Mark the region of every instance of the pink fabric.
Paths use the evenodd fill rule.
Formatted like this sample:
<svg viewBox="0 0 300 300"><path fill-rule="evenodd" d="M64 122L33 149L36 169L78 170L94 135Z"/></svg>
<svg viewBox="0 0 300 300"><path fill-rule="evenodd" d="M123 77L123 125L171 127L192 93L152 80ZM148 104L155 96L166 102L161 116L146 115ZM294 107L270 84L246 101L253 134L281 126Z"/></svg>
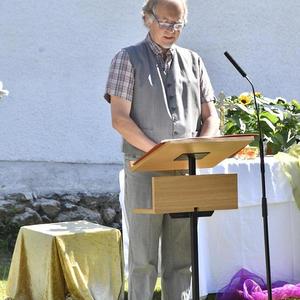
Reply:
<svg viewBox="0 0 300 300"><path fill-rule="evenodd" d="M245 269L241 269L240 271L235 274L228 285L221 289L218 293L216 299L219 300L268 300L267 287L262 278L252 273ZM300 283L295 285L286 283L282 281L278 281L272 284L272 300L283 300L289 298L300 298Z"/></svg>
<svg viewBox="0 0 300 300"><path fill-rule="evenodd" d="M254 280L248 279L244 281L243 288L243 298L249 300L267 300L268 298L267 290L263 290ZM281 287L273 288L272 289L272 299L275 300L280 300L290 298L296 298L300 297L300 284L295 285L291 284L286 284Z"/></svg>

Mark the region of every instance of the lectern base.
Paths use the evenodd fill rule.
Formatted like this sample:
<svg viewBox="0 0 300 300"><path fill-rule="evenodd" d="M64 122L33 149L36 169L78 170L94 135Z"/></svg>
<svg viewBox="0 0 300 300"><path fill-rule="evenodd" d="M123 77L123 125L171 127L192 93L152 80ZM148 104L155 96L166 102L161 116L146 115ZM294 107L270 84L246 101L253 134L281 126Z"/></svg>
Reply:
<svg viewBox="0 0 300 300"><path fill-rule="evenodd" d="M214 211L207 211L201 212L197 211L197 208L195 208L194 212L175 213L169 214L172 218L190 218L190 222L191 242L191 247L192 269L192 288L193 300L198 300L200 295L199 282L198 258L198 217L209 217L213 215Z"/></svg>

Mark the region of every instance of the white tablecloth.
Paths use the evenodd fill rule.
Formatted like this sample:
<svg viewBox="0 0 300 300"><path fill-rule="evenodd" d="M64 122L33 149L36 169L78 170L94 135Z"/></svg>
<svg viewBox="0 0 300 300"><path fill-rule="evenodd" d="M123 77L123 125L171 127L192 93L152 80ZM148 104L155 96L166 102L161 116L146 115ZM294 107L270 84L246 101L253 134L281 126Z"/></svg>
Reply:
<svg viewBox="0 0 300 300"><path fill-rule="evenodd" d="M201 295L218 291L228 283L233 275L243 267L265 278L265 266L263 224L261 205L261 183L259 159L249 160L239 160L232 158L224 161L213 169L200 169L200 174L215 173L238 173L238 192L239 210L216 211L210 218L199 218L199 253L200 285ZM279 162L272 157L266 157L266 185L268 205L268 213L272 281L283 280L293 283L300 282L300 212L295 204L290 185L287 179L281 170ZM128 242L125 216L123 224L125 261ZM120 184L121 192L119 197L123 206L123 172L120 172Z"/></svg>

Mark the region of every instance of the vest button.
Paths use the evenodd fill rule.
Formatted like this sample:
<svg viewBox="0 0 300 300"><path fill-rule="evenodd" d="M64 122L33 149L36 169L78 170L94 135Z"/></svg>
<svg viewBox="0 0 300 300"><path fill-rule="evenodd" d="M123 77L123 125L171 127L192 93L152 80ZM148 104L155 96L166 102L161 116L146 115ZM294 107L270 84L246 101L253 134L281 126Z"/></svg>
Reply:
<svg viewBox="0 0 300 300"><path fill-rule="evenodd" d="M173 113L172 116L172 121L174 122L178 120L178 118L177 114Z"/></svg>

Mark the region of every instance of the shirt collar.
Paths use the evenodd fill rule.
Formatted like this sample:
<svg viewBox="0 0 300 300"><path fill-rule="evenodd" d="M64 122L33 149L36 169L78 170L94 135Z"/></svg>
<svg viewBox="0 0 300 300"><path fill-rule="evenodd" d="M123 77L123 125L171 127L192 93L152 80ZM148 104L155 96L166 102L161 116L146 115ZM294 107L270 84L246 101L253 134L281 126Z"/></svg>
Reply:
<svg viewBox="0 0 300 300"><path fill-rule="evenodd" d="M151 49L154 53L154 54L158 55L163 56L163 53L161 47L157 44L151 39L150 33L148 33L146 37L145 42L148 43ZM171 48L169 48L166 54L168 58L169 56L173 57L175 50L175 45L172 45Z"/></svg>

